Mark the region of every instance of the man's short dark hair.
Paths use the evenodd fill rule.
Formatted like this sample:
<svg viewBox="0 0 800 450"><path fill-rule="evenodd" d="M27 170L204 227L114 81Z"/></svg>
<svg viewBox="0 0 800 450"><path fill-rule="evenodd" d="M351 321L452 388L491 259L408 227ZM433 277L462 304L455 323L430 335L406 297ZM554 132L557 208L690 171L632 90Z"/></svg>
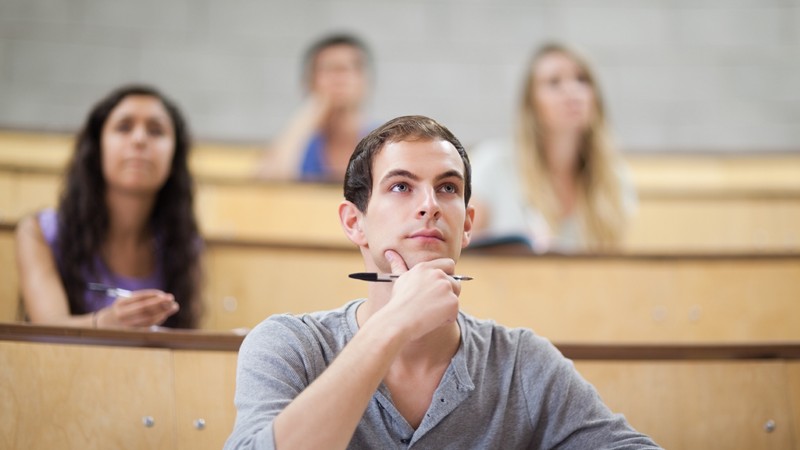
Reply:
<svg viewBox="0 0 800 450"><path fill-rule="evenodd" d="M371 68L372 60L372 55L370 49L363 40L352 34L344 33L337 33L324 36L313 43L306 51L303 60L303 72L305 81L310 82L315 67L316 59L319 53L328 48L341 45L352 47L360 51L362 57L363 69L366 71Z"/></svg>
<svg viewBox="0 0 800 450"><path fill-rule="evenodd" d="M467 153L459 140L444 126L432 119L424 116L414 115L398 117L387 122L374 130L360 141L353 152L349 161L344 181L344 193L345 199L355 204L361 212L366 212L372 189L372 163L375 157L386 144L405 141L443 140L452 144L458 152L464 165L464 192L465 204L468 204L471 196L471 167Z"/></svg>

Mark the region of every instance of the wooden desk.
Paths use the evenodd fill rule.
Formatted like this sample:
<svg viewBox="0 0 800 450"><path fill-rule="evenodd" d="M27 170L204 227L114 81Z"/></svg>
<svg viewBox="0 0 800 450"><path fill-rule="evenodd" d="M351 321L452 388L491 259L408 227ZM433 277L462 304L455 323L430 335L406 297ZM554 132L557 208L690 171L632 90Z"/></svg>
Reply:
<svg viewBox="0 0 800 450"><path fill-rule="evenodd" d="M639 203L639 210L626 237L624 251L630 253L767 253L800 251L800 193L687 193L642 193ZM342 197L341 187L337 185L282 183L231 182L214 180L200 182L197 187L196 209L201 229L208 238L212 238L327 246L350 247L341 230L336 212ZM0 221L13 224L25 215L45 207L56 205L61 180L57 173L0 167Z"/></svg>
<svg viewBox="0 0 800 450"><path fill-rule="evenodd" d="M71 134L57 133L44 133L4 130L0 130L0 165L10 168L23 169L60 174L68 163L73 151L75 136ZM258 144L223 144L211 142L196 142L190 154L189 163L191 171L200 180L244 180L253 178L261 148Z"/></svg>
<svg viewBox="0 0 800 450"><path fill-rule="evenodd" d="M138 448L219 449L230 432L236 415L233 403L236 356L242 337L230 334L99 330L0 324L0 397L6 400L0 403L0 448L11 449L90 448ZM637 429L652 436L659 444L669 449L726 448L788 449L800 442L800 343L791 342L766 345L596 345L556 344L564 355L574 360L577 368L597 389L610 409L623 414ZM771 420L775 425L773 432L765 432L765 424ZM197 419L204 419L205 429L194 427ZM153 426L147 428L142 419L150 416Z"/></svg>
<svg viewBox="0 0 800 450"><path fill-rule="evenodd" d="M644 194L685 193L699 194L730 193L800 193L800 152L784 152L712 153L706 152L680 153L664 151L660 152L629 152L622 155L630 166L637 191ZM29 131L0 130L0 165L12 167L45 170L59 173L66 164L71 154L75 138L73 134ZM262 145L258 143L224 143L199 141L195 146L190 157L190 167L199 180L218 180L239 181L252 179Z"/></svg>
<svg viewBox="0 0 800 450"><path fill-rule="evenodd" d="M772 255L719 255L715 256L661 255L544 257L465 254L459 264L459 272L475 276L475 280L464 283L461 298L463 308L475 316L494 319L509 326L524 326L559 341L628 343L633 342L737 343L800 340L800 254ZM208 240L205 258L205 296L206 314L201 325L202 329L222 331L253 326L271 314L332 309L348 300L365 296L367 283L347 278L346 274L364 270L360 253L353 248L321 247L220 240ZM0 226L0 316L6 321L18 319L18 289L11 228Z"/></svg>
<svg viewBox="0 0 800 450"><path fill-rule="evenodd" d="M243 337L230 334L186 332L144 332L48 327L4 323L0 328L0 397L4 399L0 404L0 449L40 449L63 448L100 449L116 448L123 449L160 448L171 449L220 449L232 428L236 413L233 403L237 349ZM203 420L204 428L197 428L197 420Z"/></svg>
<svg viewBox="0 0 800 450"><path fill-rule="evenodd" d="M16 261L14 236L12 227L0 223L0 322L7 322L21 319L20 313L21 306L19 300L19 292L18 285L19 281Z"/></svg>
<svg viewBox="0 0 800 450"><path fill-rule="evenodd" d="M481 255L462 256L458 271L476 277L473 281L465 282L461 293L462 307L477 317L490 318L507 325L529 327L544 335L560 341L599 342L764 342L800 339L800 255L662 256L620 256L548 257ZM302 312L334 308L348 300L366 295L366 283L347 278L346 274L364 270L358 251L332 248L302 248L256 243L244 244L210 240L207 249L208 296L204 328L218 330L253 326L268 315L284 312Z"/></svg>
<svg viewBox="0 0 800 450"><path fill-rule="evenodd" d="M694 153L626 153L640 199L638 212L626 237L624 251L636 253L766 253L800 251L800 169L800 152L730 154ZM197 209L202 230L209 237L347 247L336 218L335 210L342 196L339 185L264 184L251 181L261 145L199 142L190 156L190 166L198 182ZM0 220L14 223L22 216L43 207L55 205L62 171L70 156L74 138L71 134L0 130Z"/></svg>

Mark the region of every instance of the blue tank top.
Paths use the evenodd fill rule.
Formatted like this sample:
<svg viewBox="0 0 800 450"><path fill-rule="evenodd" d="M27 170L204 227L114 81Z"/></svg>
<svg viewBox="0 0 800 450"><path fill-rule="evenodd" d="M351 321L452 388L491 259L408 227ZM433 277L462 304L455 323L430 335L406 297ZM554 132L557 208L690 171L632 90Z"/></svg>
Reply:
<svg viewBox="0 0 800 450"><path fill-rule="evenodd" d="M329 167L324 154L325 142L324 136L320 133L315 133L311 138L307 144L301 165L300 178L303 181L331 181L334 177ZM375 124L370 124L363 127L360 136L362 138L375 128Z"/></svg>

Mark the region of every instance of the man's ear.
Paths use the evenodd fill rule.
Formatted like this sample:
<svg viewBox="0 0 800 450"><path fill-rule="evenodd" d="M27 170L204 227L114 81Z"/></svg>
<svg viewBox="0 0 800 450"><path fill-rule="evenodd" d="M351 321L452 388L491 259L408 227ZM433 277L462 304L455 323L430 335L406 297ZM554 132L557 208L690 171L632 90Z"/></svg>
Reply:
<svg viewBox="0 0 800 450"><path fill-rule="evenodd" d="M471 240L471 233L473 225L475 213L475 208L471 204L467 206L466 210L464 226L464 235L462 241L462 248L466 248L469 244Z"/></svg>
<svg viewBox="0 0 800 450"><path fill-rule="evenodd" d="M367 245L367 241L364 233L362 224L364 216L354 203L347 201L343 201L339 206L340 223L348 239L357 245L363 247Z"/></svg>

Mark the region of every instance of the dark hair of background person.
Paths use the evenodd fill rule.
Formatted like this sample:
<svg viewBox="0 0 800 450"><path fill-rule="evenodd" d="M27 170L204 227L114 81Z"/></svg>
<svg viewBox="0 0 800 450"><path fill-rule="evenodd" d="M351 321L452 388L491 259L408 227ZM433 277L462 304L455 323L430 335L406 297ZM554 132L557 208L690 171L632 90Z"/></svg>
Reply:
<svg viewBox="0 0 800 450"><path fill-rule="evenodd" d="M355 35L347 33L335 33L324 36L313 43L306 51L303 58L303 68L304 80L307 86L311 82L315 67L317 55L324 50L331 47L342 45L352 47L359 50L362 56L362 69L366 72L371 72L372 64L372 54L366 43Z"/></svg>
<svg viewBox="0 0 800 450"><path fill-rule="evenodd" d="M465 204L469 204L471 193L471 167L468 156L461 142L444 126L434 120L424 116L414 115L399 117L391 120L374 130L360 141L350 158L344 180L344 193L345 199L355 204L361 212L366 212L372 188L372 162L374 157L386 144L404 141L444 140L452 144L458 152L464 165L465 189Z"/></svg>
<svg viewBox="0 0 800 450"><path fill-rule="evenodd" d="M155 97L161 101L171 118L175 134L174 153L169 176L158 193L151 215L151 225L159 248L155 249L160 258L165 291L173 294L181 309L162 325L169 327L192 328L199 322L200 310L199 286L200 278L200 246L199 233L193 209L194 184L188 168L188 156L191 145L188 126L176 105L154 88L142 85L129 85L117 89L101 100L93 107L77 139L74 155L68 167L58 207L59 226L56 244L65 263L61 270L70 309L73 314L85 313L81 300L87 283L83 268L94 270L94 257L99 254L109 226L109 213L105 200L106 184L102 168L102 133L104 125L114 108L126 97L136 95Z"/></svg>

